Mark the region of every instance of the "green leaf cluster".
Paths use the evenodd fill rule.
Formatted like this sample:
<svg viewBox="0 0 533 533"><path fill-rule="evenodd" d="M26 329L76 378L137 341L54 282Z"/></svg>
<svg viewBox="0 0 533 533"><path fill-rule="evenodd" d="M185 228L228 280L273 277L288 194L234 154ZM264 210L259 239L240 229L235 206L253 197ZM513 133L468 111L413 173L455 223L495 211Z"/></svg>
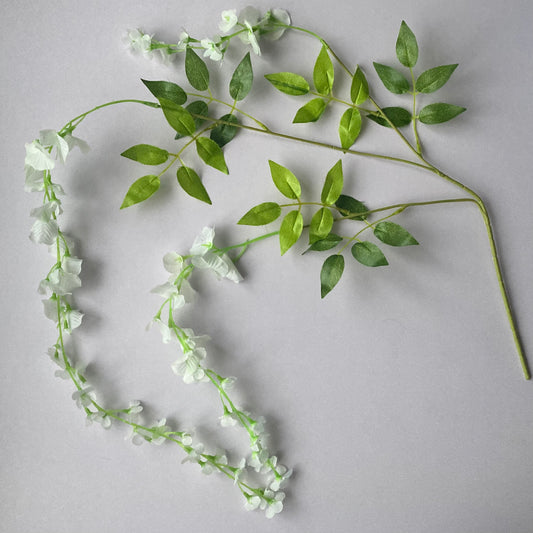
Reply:
<svg viewBox="0 0 533 533"><path fill-rule="evenodd" d="M374 68L384 86L392 93L400 95L410 93L416 98L416 94L429 94L435 92L446 84L457 67L457 64L443 65L428 69L420 74L416 79L413 70L418 61L419 53L418 43L414 34L406 23L402 21L396 43L396 56L401 65L408 68L414 83L412 84L404 74L395 68L381 63L374 62ZM399 128L410 124L413 119L426 124L437 124L453 119L465 110L465 108L445 103L436 103L427 105L421 109L415 117L406 109L399 107L382 108L383 114L378 112L369 114L368 118L381 125L387 127L393 126Z"/></svg>

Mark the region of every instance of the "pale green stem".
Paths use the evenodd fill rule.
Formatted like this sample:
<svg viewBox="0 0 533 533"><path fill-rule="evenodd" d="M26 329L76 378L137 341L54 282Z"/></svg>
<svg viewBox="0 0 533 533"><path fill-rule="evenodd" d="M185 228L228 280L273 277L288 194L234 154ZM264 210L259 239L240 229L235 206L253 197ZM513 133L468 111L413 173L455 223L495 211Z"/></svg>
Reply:
<svg viewBox="0 0 533 533"><path fill-rule="evenodd" d="M413 131L417 147L417 151L420 155L422 153L420 140L419 137L417 127L416 101L416 97L417 93L415 85L416 85L416 81L412 67L409 67L410 72L411 76L413 91L413 110L412 115L413 127Z"/></svg>

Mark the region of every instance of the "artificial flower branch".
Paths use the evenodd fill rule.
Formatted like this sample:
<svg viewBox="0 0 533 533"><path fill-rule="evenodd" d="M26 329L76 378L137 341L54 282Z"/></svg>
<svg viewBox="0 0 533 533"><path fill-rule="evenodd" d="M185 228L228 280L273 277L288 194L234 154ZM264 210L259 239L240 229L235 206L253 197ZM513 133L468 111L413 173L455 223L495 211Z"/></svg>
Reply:
<svg viewBox="0 0 533 533"><path fill-rule="evenodd" d="M34 242L47 245L56 260L39 286L39 293L49 295L43 302L45 315L56 323L58 337L47 353L60 368L55 374L71 381L75 389L73 398L89 420L109 428L112 420L129 426L133 443L149 442L157 444L167 441L177 444L186 454L186 461L197 463L205 474L215 470L233 480L244 496L246 509L262 508L270 518L282 510L284 494L281 490L293 471L282 465L268 449L263 419L239 408L229 393L235 378L224 377L205 365L207 339L180 325L180 310L194 298L189 279L198 268L213 271L218 278L238 282L242 279L235 265L252 244L276 236L283 255L300 239L304 228L309 232L308 253L338 249L323 262L320 274L321 297L325 297L339 283L345 267L344 251L349 248L355 261L367 267L381 267L390 264L380 246L403 247L419 244L410 232L392 219L411 207L474 202L481 213L488 236L495 272L525 378L531 377L507 294L487 207L475 191L430 163L424 154L417 122L429 125L449 121L466 109L445 103L429 104L418 111L419 95L430 94L445 84L458 65L441 65L416 76L414 70L418 57L418 44L410 28L402 21L396 45L397 60L409 71L409 80L394 67L374 63L375 70L385 87L394 94L412 94L412 109L380 106L372 96L365 74L359 67L353 73L324 39L314 32L292 24L286 11L276 8L264 14L249 6L237 14L236 10L223 11L219 29L226 35L197 39L183 32L177 44L165 44L138 30L128 33L132 48L147 56L157 51L166 60L180 52L185 55L185 74L194 91L185 91L174 82L141 80L158 102L133 99L116 100L95 107L67 122L60 131L44 130L39 138L26 145L26 191L43 193L41 205L30 212L35 219L30 236ZM240 426L248 436L250 455L230 465L225 450L207 454L202 443L194 442L190 432L171 429L164 418L151 425L141 422L141 403L133 400L127 408L109 409L99 404L83 370L72 364L66 339L82 322L83 314L74 307L71 294L80 286L81 260L72 254L72 243L59 227L63 189L51 179L56 160L64 161L75 146L85 151L88 145L71 134L89 115L104 108L125 102L158 109L175 132L175 140L185 140L176 152L141 143L120 154L143 165L163 166L161 171L144 176L133 183L123 201L122 208L147 200L160 188L160 178L177 163L177 183L189 196L210 204L210 198L196 170L185 165L184 152L194 146L200 161L227 175L228 171L223 148L240 129L353 155L397 163L428 171L458 188L469 197L398 203L370 209L357 199L343 193L344 179L341 159L327 172L319 200L302 201L300 181L288 168L269 160L271 177L276 188L289 202L264 202L251 208L239 221L240 225L265 226L283 216L279 229L231 246L216 247L213 228L203 228L186 256L171 252L162 259L169 279L152 290L164 299L150 324L159 326L164 343L175 343L183 354L171 367L186 383L208 382L216 389L223 412L219 419L221 426ZM312 96L296 113L293 123L317 122L332 102L346 107L339 124L340 145L276 131L239 106L253 87L253 70L249 51L237 66L229 83L230 102L213 94L209 85L209 68L195 50L214 61L222 61L232 40L238 38L259 56L259 38L278 39L289 28L314 37L322 46L313 71L314 90L304 76L288 72L270 74L265 77L277 89L293 97ZM415 160L352 149L360 133L363 116L396 133ZM333 94L335 74L332 57L351 80L349 100ZM335 225L348 221L362 224L347 237L334 232ZM265 481L257 487L247 480L247 471L254 470ZM214 103L230 110L221 117L213 116L208 107ZM304 207L318 208L309 221L304 220ZM411 123L413 142L400 130ZM374 236L374 241L361 239L362 234ZM197 99L184 106L188 98ZM240 122L249 119L254 125Z"/></svg>

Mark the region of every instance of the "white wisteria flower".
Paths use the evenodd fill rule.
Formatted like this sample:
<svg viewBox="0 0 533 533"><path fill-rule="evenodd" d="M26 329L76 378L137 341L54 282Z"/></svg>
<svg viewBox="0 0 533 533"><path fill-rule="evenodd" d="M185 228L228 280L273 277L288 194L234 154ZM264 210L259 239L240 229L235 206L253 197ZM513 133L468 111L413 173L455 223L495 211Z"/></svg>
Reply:
<svg viewBox="0 0 533 533"><path fill-rule="evenodd" d="M78 147L84 155L90 150L89 144L85 141L77 137L72 136L70 133L64 135L64 139L67 143L70 152L73 148Z"/></svg>
<svg viewBox="0 0 533 533"><path fill-rule="evenodd" d="M204 227L200 234L196 238L190 250L192 257L192 264L196 267L202 269L207 269L211 270L220 278L226 278L236 283L242 281L242 277L229 257L225 254L220 254L212 251L213 247L213 241L215 233L214 228Z"/></svg>
<svg viewBox="0 0 533 533"><path fill-rule="evenodd" d="M283 35L287 28L276 26L276 24L281 24L289 26L291 23L291 19L289 14L285 9L275 8L266 13L261 26L261 33L264 38L268 40L278 40Z"/></svg>
<svg viewBox="0 0 533 533"><path fill-rule="evenodd" d="M47 278L46 285L52 292L62 296L64 295L71 294L74 289L81 287L81 281L77 274L67 272L61 268L57 268Z"/></svg>
<svg viewBox="0 0 533 533"><path fill-rule="evenodd" d="M178 341L173 331L168 325L168 324L162 321L159 317L155 317L146 327L148 331L155 323L159 327L162 338L162 342L166 344L171 343L169 342Z"/></svg>
<svg viewBox="0 0 533 533"><path fill-rule="evenodd" d="M26 152L25 161L25 165L39 171L52 170L55 166L55 162L50 153L38 140L34 140L30 143L26 143L25 146Z"/></svg>
<svg viewBox="0 0 533 533"><path fill-rule="evenodd" d="M221 17L222 19L219 24L219 28L222 33L227 33L233 29L237 25L238 19L235 8L230 10L226 10L222 12Z"/></svg>
<svg viewBox="0 0 533 533"><path fill-rule="evenodd" d="M83 408L89 406L95 398L92 386L87 386L83 389L80 389L75 391L72 395L73 400L74 400L79 408Z"/></svg>
<svg viewBox="0 0 533 533"><path fill-rule="evenodd" d="M183 381L188 384L196 382L203 382L208 381L205 371L201 364L201 363L205 358L207 353L204 347L197 347L189 351L185 352L183 357L175 362L172 366L173 371L178 375L182 376Z"/></svg>
<svg viewBox="0 0 533 533"><path fill-rule="evenodd" d="M151 293L157 294L166 300L169 300L173 310L176 310L184 306L186 302L185 297L179 292L177 287L173 283L168 282L157 286L152 289Z"/></svg>
<svg viewBox="0 0 533 533"><path fill-rule="evenodd" d="M157 422L155 426L151 428L152 434L151 442L156 445L160 445L166 440L166 436L172 429L170 426L166 425L166 418L162 418Z"/></svg>
<svg viewBox="0 0 533 533"><path fill-rule="evenodd" d="M258 495L250 495L252 496L245 495L246 499L244 506L246 510L252 511L258 509L260 505L262 500L261 499Z"/></svg>
<svg viewBox="0 0 533 533"><path fill-rule="evenodd" d="M219 61L223 58L223 53L220 48L220 43L219 39L215 36L215 40L206 38L201 40L200 43L204 51L204 57L208 57L214 61Z"/></svg>
<svg viewBox="0 0 533 533"><path fill-rule="evenodd" d="M42 146L48 147L56 150L56 156L64 163L69 152L70 147L67 141L60 135L56 131L49 129L45 130L40 130L40 142Z"/></svg>
<svg viewBox="0 0 533 533"><path fill-rule="evenodd" d="M171 274L169 281L175 280L181 273L183 269L184 265L184 260L182 256L174 252L170 252L165 254L163 258L163 263L165 270Z"/></svg>
<svg viewBox="0 0 533 533"><path fill-rule="evenodd" d="M59 228L57 223L55 217L61 213L60 203L56 201L51 201L30 211L30 216L36 218L36 220L32 226L30 234L30 238L33 242L50 245L54 243L59 232Z"/></svg>
<svg viewBox="0 0 533 533"><path fill-rule="evenodd" d="M257 55L262 55L259 47L256 33L258 30L257 26L258 26L262 18L260 11L254 7L249 6L240 11L238 18L238 22L242 27L247 29L246 32L239 34L239 37L243 43L251 45L253 50Z"/></svg>
<svg viewBox="0 0 533 533"><path fill-rule="evenodd" d="M190 35L185 31L182 31L179 36L179 39L177 44L175 48L175 50L182 52L185 51L188 45L190 39Z"/></svg>
<svg viewBox="0 0 533 533"><path fill-rule="evenodd" d="M94 422L101 424L104 429L110 429L112 421L108 414L100 411L90 413L87 416L86 422L88 426Z"/></svg>
<svg viewBox="0 0 533 533"><path fill-rule="evenodd" d="M270 491L265 491L265 497L271 498L266 504L265 516L268 518L272 518L283 510L283 501L285 497L285 493L281 492L273 493L271 495Z"/></svg>
<svg viewBox="0 0 533 533"><path fill-rule="evenodd" d="M270 490L277 491L285 486L286 486L288 480L293 473L293 469L288 469L283 465L277 465L275 477L271 482L269 486Z"/></svg>
<svg viewBox="0 0 533 533"><path fill-rule="evenodd" d="M129 30L126 37L128 45L133 52L140 53L146 56L152 51L151 45L152 43L152 36L143 32L139 29L135 29L133 30Z"/></svg>

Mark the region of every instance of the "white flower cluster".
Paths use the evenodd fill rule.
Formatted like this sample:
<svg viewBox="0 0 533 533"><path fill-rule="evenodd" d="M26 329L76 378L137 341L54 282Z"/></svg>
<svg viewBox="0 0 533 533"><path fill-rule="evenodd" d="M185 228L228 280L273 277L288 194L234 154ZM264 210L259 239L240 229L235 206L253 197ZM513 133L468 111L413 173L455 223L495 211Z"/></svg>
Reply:
<svg viewBox="0 0 533 533"><path fill-rule="evenodd" d="M174 372L182 377L185 383L201 382L208 380L202 363L207 354L205 346L208 336L196 336L192 330L187 328L181 328L176 325L173 313L192 300L194 292L187 279L195 268L211 270L220 279L225 278L237 283L241 281L242 277L229 257L214 246L213 242L215 233L213 228L205 227L195 239L188 255L184 257L174 252L167 253L163 259L164 267L170 275L167 282L154 288L152 292L162 297L168 304L170 313L167 323L160 319L160 313L153 319L149 326L155 323L159 326L164 344L176 340L180 345L184 356L177 360L172 366Z"/></svg>
<svg viewBox="0 0 533 533"><path fill-rule="evenodd" d="M49 172L55 167L56 161L53 156L64 163L72 147L79 146L84 152L89 148L85 142L68 134L62 135L52 130L42 130L39 138L26 145L25 170L26 174L25 189L29 192L44 192L43 204L31 210L30 216L35 218L30 234L30 239L36 243L48 245L51 252L58 260L45 279L40 282L38 291L42 294L51 293L50 297L43 301L44 313L49 319L61 324L62 331L69 333L81 324L83 314L72 307L68 298L73 290L81 286L80 276L82 260L71 255L69 241L60 231L56 218L62 213L61 202L57 195L63 194L62 188L52 183Z"/></svg>
<svg viewBox="0 0 533 533"><path fill-rule="evenodd" d="M282 9L276 8L263 13L253 6L243 8L237 15L237 10L233 9L223 11L219 25L219 31L226 36L215 35L211 38L193 39L185 32L180 33L178 44L168 44L154 40L152 35L145 33L141 29L128 30L125 40L131 50L146 57L152 57L154 52L159 53L164 62L168 62L173 57L175 53L184 51L188 45L198 43L203 50L203 55L214 61L219 61L223 59L229 40L234 36L238 36L243 43L250 45L255 54L261 55L259 39L277 40L281 37L291 22L288 12Z"/></svg>
<svg viewBox="0 0 533 533"><path fill-rule="evenodd" d="M219 24L219 28L221 32L226 34L239 28L238 35L242 42L251 46L256 55L262 55L258 42L260 35L269 40L277 40L282 36L287 27L291 22L288 12L282 9L277 8L270 10L263 14L256 8L252 6L247 6L237 14L235 9L223 11L221 15L222 19ZM211 58L216 60L221 58Z"/></svg>

